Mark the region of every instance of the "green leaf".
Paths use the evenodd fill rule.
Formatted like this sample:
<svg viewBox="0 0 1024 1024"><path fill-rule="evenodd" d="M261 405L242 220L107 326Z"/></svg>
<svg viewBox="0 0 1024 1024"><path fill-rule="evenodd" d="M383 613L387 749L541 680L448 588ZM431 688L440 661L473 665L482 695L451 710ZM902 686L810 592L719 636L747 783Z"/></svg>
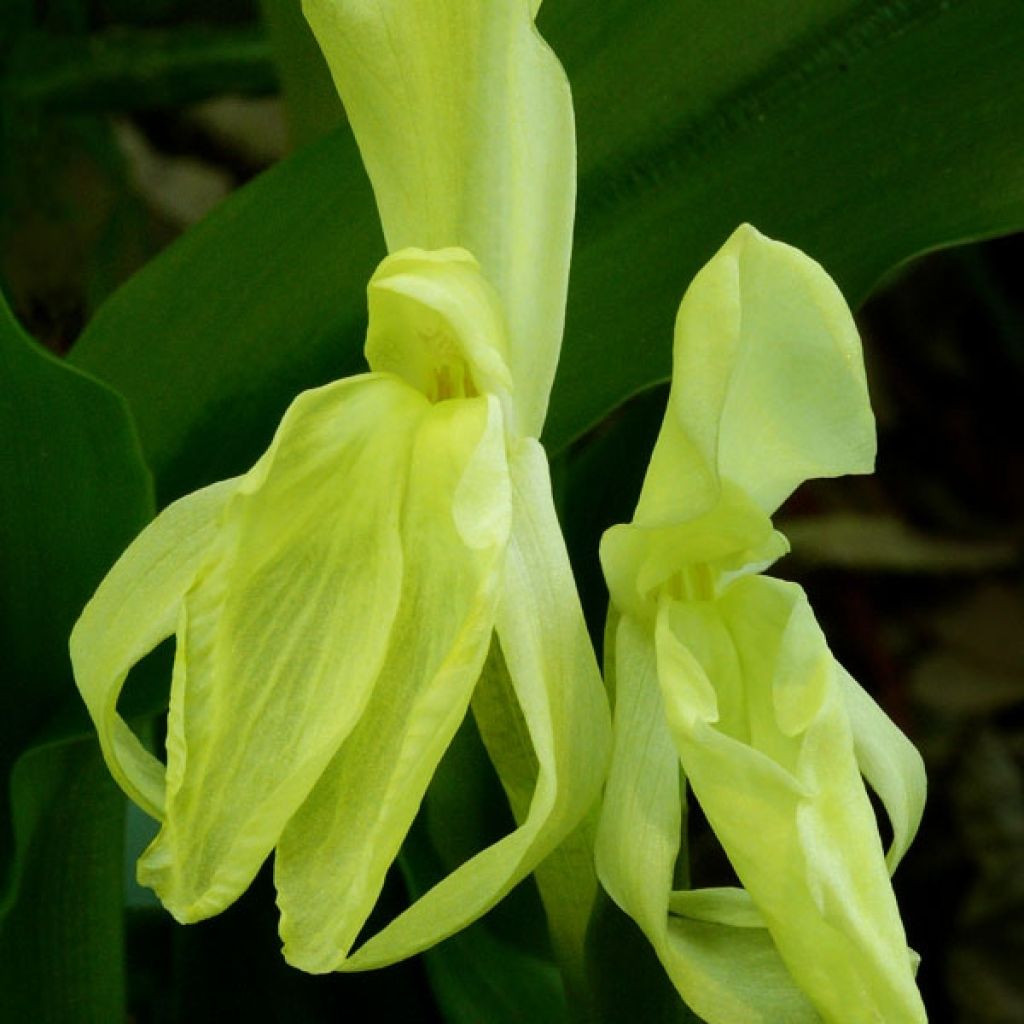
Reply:
<svg viewBox="0 0 1024 1024"><path fill-rule="evenodd" d="M281 415L297 392L363 369L360 351L366 324L366 283L385 251L371 193L348 130L307 147L242 189L135 276L103 305L73 350L70 361L106 379L128 397L163 504L172 497L251 465L266 447Z"/></svg>
<svg viewBox="0 0 1024 1024"><path fill-rule="evenodd" d="M580 130L581 196L566 337L546 437L555 452L628 396L668 374L673 319L684 286L740 220L750 220L776 238L802 246L834 274L849 297L858 302L885 271L916 253L1024 225L1024 181L1012 140L1024 113L1018 58L1024 39L1024 8L1014 1L864 3L836 0L791 8L783 23L759 0L715 6L653 0L639 14L629 0L598 5L576 1L544 6L546 31L572 78ZM243 468L259 452L290 394L356 368L365 320L364 286L382 249L369 190L350 137L343 132L301 152L247 187L141 273L99 312L76 348L75 361L121 387L137 413L145 449L167 495Z"/></svg>
<svg viewBox="0 0 1024 1024"><path fill-rule="evenodd" d="M566 64L576 99L581 155L580 211L565 344L545 436L552 449L560 448L629 394L668 374L672 324L682 293L692 276L742 220L811 254L834 276L851 305L859 304L887 271L923 251L1024 227L1024 181L1017 144L1024 113L1019 57L1024 41L1024 6L1015 0L895 0L857 4L851 0L808 0L786 5L784 18L769 0L743 0L717 5L659 0L638 12L630 0L595 5L580 2L544 5L541 27Z"/></svg>
<svg viewBox="0 0 1024 1024"><path fill-rule="evenodd" d="M0 954L0 989L8 999L34 996L41 1001L31 1020L67 1019L68 1000L99 1006L97 1020L109 1019L120 998L120 960L113 936L120 933L121 799L106 776L93 741L68 745L68 739L88 731L71 675L66 643L71 626L104 571L152 511L149 477L124 402L109 389L62 363L27 339L0 296L0 645L4 653L4 673L0 690L0 915L8 914L0 939L14 951ZM5 1019L29 1019L24 1013L0 1014ZM51 745L29 749L43 739L45 729ZM87 941L93 931L101 943Z"/></svg>
<svg viewBox="0 0 1024 1024"><path fill-rule="evenodd" d="M1 750L15 757L31 734L41 728L62 705L79 703L70 674L67 639L75 619L106 569L151 513L150 482L127 409L119 395L41 349L23 333L0 296L0 560L0 645L4 652L5 681L0 693Z"/></svg>
<svg viewBox="0 0 1024 1024"><path fill-rule="evenodd" d="M19 897L0 925L0 1020L31 1021L41 1024L107 1024L124 1018L123 934L121 910L123 798L109 776L94 740L60 741L32 748L19 761L12 772L11 792L18 853Z"/></svg>
<svg viewBox="0 0 1024 1024"><path fill-rule="evenodd" d="M1024 115L1018 56L1024 41L1024 8L1016 0L875 2L820 0L788 6L785 21L766 0L717 5L651 0L640 13L629 0L600 4L569 0L543 6L542 26L573 80L579 127L581 190L567 334L545 439L557 451L633 392L668 375L673 316L688 279L742 219L809 252L836 277L849 299L858 302L884 273L921 251L1024 226L1024 184L1014 140ZM253 182L123 288L89 325L72 358L121 388L137 413L145 447L166 496L245 468L263 446L291 394L357 367L365 320L364 282L383 251L370 195L352 141L343 130Z"/></svg>

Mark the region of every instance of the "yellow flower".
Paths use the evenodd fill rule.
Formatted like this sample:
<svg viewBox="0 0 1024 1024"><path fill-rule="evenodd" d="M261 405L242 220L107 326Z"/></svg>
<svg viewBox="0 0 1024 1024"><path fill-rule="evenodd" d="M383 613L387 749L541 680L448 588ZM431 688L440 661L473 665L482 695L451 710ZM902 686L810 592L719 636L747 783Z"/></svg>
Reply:
<svg viewBox="0 0 1024 1024"><path fill-rule="evenodd" d="M562 333L574 199L575 151L569 86L521 0L307 0L305 10L330 64L372 181L390 253L370 281L366 353L371 372L304 393L288 409L269 449L248 473L193 493L168 507L123 554L83 613L70 641L75 674L112 773L127 793L162 825L139 863L138 874L181 922L218 913L242 893L272 850L286 958L306 971L369 969L408 956L445 937L492 907L578 824L599 793L609 742L607 709L552 503L546 459L538 441ZM471 858L376 935L352 952L433 773L465 713L495 637L538 759L536 786L515 832ZM117 713L116 701L130 667L172 633L176 641L164 765L147 752Z"/></svg>
<svg viewBox="0 0 1024 1024"><path fill-rule="evenodd" d="M613 754L598 836L598 875L613 898L643 929L683 998L710 1024L815 1021L899 1024L926 1019L889 877L917 829L926 790L922 765L914 748L832 656L801 587L758 574L788 549L769 517L804 479L872 471L875 436L857 330L837 287L811 258L744 225L697 276L682 300L676 325L673 378L668 407L632 524L612 527L602 540L601 557L613 602L608 632L615 701ZM744 887L672 891L685 806L679 766ZM882 799L895 836L886 857L861 775Z"/></svg>

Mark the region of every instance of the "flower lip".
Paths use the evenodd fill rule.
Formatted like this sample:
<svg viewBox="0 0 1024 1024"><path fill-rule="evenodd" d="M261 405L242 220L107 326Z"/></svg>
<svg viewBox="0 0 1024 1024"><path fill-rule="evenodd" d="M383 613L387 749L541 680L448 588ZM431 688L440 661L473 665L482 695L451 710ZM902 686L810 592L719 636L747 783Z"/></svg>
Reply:
<svg viewBox="0 0 1024 1024"><path fill-rule="evenodd" d="M476 259L464 249L452 248L431 251L409 248L387 257L380 265L368 285L369 323L365 351L372 370L397 374L433 402L492 394L498 396L504 406L511 407L511 377L506 360L506 331L499 297L482 274Z"/></svg>
<svg viewBox="0 0 1024 1024"><path fill-rule="evenodd" d="M601 559L613 601L622 610L647 618L653 615L660 597L681 600L713 600L731 581L741 576L764 569L789 550L785 537L773 529L770 518L739 487L721 480L718 498L708 510L680 522L654 526L621 523L607 531L601 543Z"/></svg>

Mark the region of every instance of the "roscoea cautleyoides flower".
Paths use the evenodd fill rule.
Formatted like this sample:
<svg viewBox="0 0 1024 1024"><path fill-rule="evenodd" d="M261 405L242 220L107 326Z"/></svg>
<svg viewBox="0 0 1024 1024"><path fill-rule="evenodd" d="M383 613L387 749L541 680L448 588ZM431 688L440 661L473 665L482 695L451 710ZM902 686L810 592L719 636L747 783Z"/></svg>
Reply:
<svg viewBox="0 0 1024 1024"><path fill-rule="evenodd" d="M534 28L531 6L519 0L306 0L305 11L331 68L373 185L390 253L369 282L368 373L301 394L288 409L266 454L245 474L190 494L166 508L121 557L82 614L71 640L73 667L112 773L128 795L160 822L160 832L139 861L138 874L181 922L218 913L242 893L272 850L286 958L308 972L381 966L425 948L481 915L539 863L581 820L599 792L610 738L606 704L553 507L546 460L538 441L562 333L575 189L574 118L565 74ZM386 927L352 952L439 760L463 719L495 636L537 759L536 784L514 831L461 865ZM132 665L172 633L176 640L164 765L145 749L116 711L117 696Z"/></svg>
<svg viewBox="0 0 1024 1024"><path fill-rule="evenodd" d="M814 1021L907 1024L926 1019L889 876L908 846L920 820L926 786L920 757L906 738L832 656L801 587L759 574L789 548L769 518L801 481L872 470L875 435L857 329L840 292L821 267L802 253L742 226L698 274L682 300L675 331L673 376L668 406L632 523L613 527L602 538L601 557L612 598L606 658L614 686L614 742L597 843L598 877L618 904L641 926L683 998L710 1024ZM692 790L744 888L674 889L685 808L684 784ZM885 854L862 776L877 793L892 823L893 841Z"/></svg>

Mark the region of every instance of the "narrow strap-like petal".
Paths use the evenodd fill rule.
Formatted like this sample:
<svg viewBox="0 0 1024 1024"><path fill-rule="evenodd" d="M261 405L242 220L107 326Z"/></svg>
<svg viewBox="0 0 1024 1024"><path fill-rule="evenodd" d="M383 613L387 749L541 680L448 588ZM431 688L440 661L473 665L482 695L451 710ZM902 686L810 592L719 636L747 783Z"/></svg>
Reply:
<svg viewBox="0 0 1024 1024"><path fill-rule="evenodd" d="M306 0L303 7L329 64L372 181L390 252L414 245L432 250L458 245L472 252L501 297L508 321L509 359L523 434L539 434L556 365L563 326L575 192L575 140L571 99L564 71L536 31L526 0Z"/></svg>
<svg viewBox="0 0 1024 1024"><path fill-rule="evenodd" d="M463 718L489 646L509 524L509 487L500 410L496 399L477 398L434 405L417 430L401 519L401 541L405 559L401 598L384 665L363 716L284 831L276 852L275 871L286 959L305 971L320 972L348 968L347 954L378 898L385 876L411 824L434 770Z"/></svg>
<svg viewBox="0 0 1024 1024"><path fill-rule="evenodd" d="M658 952L662 953L675 865L681 842L682 808L679 761L661 704L653 643L643 627L627 616L620 619L615 631L615 690L612 756L601 809L596 850L598 873L603 886L615 902L638 923ZM687 981L672 978L679 988Z"/></svg>
<svg viewBox="0 0 1024 1024"><path fill-rule="evenodd" d="M853 318L838 288L819 265L797 249L764 237L749 225L741 226L697 275L682 300L675 328L673 383L665 421L654 451L635 518L637 525L654 526L688 520L715 504L722 479L732 480L770 515L800 482L811 478L871 472L875 449L874 422L868 399L860 342Z"/></svg>
<svg viewBox="0 0 1024 1024"><path fill-rule="evenodd" d="M613 899L643 929L672 981L688 1005L710 1024L774 1024L779 1021L807 1024L818 1019L784 967L771 938L745 893L735 895L706 891L672 893L673 874L681 840L681 793L679 759L664 713L653 639L646 627L624 616L617 627L615 640L616 688L613 755L601 813L597 850L598 876Z"/></svg>
<svg viewBox="0 0 1024 1024"><path fill-rule="evenodd" d="M75 679L95 725L106 762L114 778L139 806L155 818L163 818L165 802L165 766L144 748L117 712L117 701L130 669L159 643L176 631L183 599L217 534L223 511L239 482L229 479L193 493L167 507L130 545L97 589L71 634L70 649Z"/></svg>
<svg viewBox="0 0 1024 1024"><path fill-rule="evenodd" d="M893 839L885 857L889 871L894 872L917 832L924 809L927 783L923 759L913 744L842 666L838 666L839 680L853 733L854 747L861 772L884 806L893 830Z"/></svg>
<svg viewBox="0 0 1024 1024"><path fill-rule="evenodd" d="M501 646L538 760L538 779L526 818L516 830L461 865L341 965L345 971L379 967L422 950L479 917L528 874L580 822L599 793L608 747L607 707L554 510L546 460L539 443L524 440L510 458L513 521L496 624Z"/></svg>
<svg viewBox="0 0 1024 1024"><path fill-rule="evenodd" d="M185 598L179 632L167 733L167 802L164 826L139 863L139 876L181 921L195 920L223 910L247 886L292 816L362 713L385 658L402 587L403 563L399 519L412 444L429 405L420 394L393 378L372 376L345 380L299 396L287 412L268 452L237 485L201 570Z"/></svg>
<svg viewBox="0 0 1024 1024"><path fill-rule="evenodd" d="M519 825L537 814L538 753L531 739L550 718L554 743L549 755L557 770L557 803L546 829L562 829L560 817L574 819L595 799L611 742L606 700L561 538L554 516L546 466L535 442L522 445L517 476L524 513L517 537L519 560L510 564L514 585L498 625L503 648L496 652L475 696L473 708L478 728ZM555 953L570 1000L584 1004L587 998L585 942L598 890L594 858L596 808L536 867L535 876ZM541 685L535 689L516 685L512 672L536 677Z"/></svg>

